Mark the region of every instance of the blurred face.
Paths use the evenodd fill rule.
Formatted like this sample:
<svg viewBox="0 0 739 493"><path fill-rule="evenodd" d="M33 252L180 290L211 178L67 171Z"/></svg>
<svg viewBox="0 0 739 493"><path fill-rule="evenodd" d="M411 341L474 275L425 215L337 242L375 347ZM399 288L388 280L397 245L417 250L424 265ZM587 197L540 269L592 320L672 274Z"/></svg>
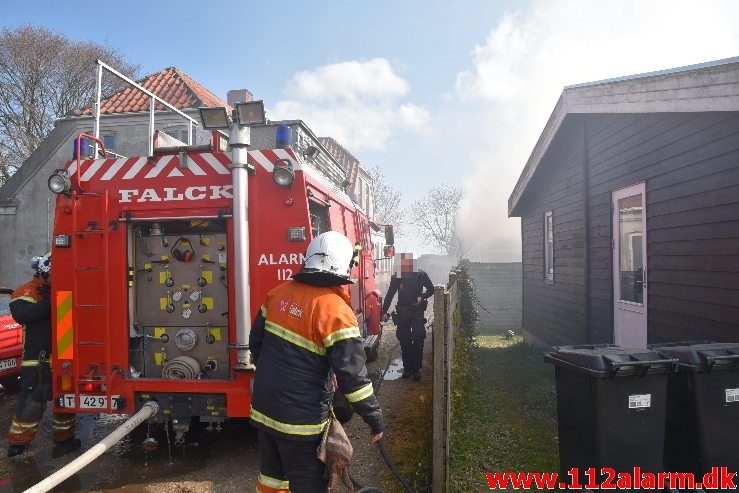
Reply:
<svg viewBox="0 0 739 493"><path fill-rule="evenodd" d="M399 260L396 264L396 273L401 277L407 277L416 271L415 265L415 261L414 257L412 253L400 253Z"/></svg>

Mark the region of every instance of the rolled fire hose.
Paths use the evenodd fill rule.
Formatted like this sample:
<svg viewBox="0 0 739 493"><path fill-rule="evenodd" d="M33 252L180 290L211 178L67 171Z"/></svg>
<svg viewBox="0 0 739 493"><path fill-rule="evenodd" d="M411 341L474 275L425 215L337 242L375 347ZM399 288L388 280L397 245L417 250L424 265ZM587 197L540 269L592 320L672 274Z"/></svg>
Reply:
<svg viewBox="0 0 739 493"><path fill-rule="evenodd" d="M201 367L197 360L188 356L179 356L165 363L162 370L162 376L166 379L197 379L201 374Z"/></svg>
<svg viewBox="0 0 739 493"><path fill-rule="evenodd" d="M139 411L108 435L102 440L76 459L34 486L24 491L23 493L45 493L82 469L108 450L142 423L154 415L158 412L158 404L153 401L147 401Z"/></svg>

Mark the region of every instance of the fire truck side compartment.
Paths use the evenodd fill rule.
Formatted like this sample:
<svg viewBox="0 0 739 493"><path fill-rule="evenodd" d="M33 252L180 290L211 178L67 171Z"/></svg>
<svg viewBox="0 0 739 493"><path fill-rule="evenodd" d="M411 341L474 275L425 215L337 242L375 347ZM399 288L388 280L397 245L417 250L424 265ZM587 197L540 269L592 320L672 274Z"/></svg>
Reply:
<svg viewBox="0 0 739 493"><path fill-rule="evenodd" d="M129 233L136 236L134 261L136 273L134 285L134 322L136 337L132 337L130 350L131 362L142 378L161 379L168 364L180 356L187 356L196 360L201 373L195 378L216 379L229 379L229 368L227 348L228 341L227 240L225 223L217 221L193 221L151 222L135 223Z"/></svg>

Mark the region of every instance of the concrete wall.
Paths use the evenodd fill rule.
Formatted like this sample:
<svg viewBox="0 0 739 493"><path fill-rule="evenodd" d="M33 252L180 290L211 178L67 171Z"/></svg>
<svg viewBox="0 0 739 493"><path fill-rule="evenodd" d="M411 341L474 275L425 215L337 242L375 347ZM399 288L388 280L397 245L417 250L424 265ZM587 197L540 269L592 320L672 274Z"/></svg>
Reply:
<svg viewBox="0 0 739 493"><path fill-rule="evenodd" d="M485 334L502 333L510 329L520 333L522 326L522 266L521 262L511 263L492 263L470 262L469 273L475 284L477 297L479 302L477 308L479 315L478 332ZM453 256L437 255L422 255L417 261L417 267L427 272L435 285L446 285L449 279L449 273L458 262Z"/></svg>
<svg viewBox="0 0 739 493"><path fill-rule="evenodd" d="M458 262L453 256L441 255L436 255L426 254L419 257L416 262L417 268L425 271L429 276L434 285L446 285L449 280L449 274L452 269Z"/></svg>
<svg viewBox="0 0 739 493"><path fill-rule="evenodd" d="M520 331L522 324L522 263L485 263L471 262L469 273L475 283L476 293L480 306L477 307L479 316L478 333L489 334L502 333L508 330Z"/></svg>
<svg viewBox="0 0 739 493"><path fill-rule="evenodd" d="M9 188L17 188L15 193L9 197L3 194L3 198L14 202L17 206L15 214L0 214L0 284L14 288L27 281L33 273L30 267L30 258L49 250L50 238L50 231L53 225L53 209L56 197L48 190L47 183L48 177L54 170L63 166L65 161L60 155L70 156L71 142L78 131L74 123L66 122L57 126L45 141L3 188L7 192Z"/></svg>

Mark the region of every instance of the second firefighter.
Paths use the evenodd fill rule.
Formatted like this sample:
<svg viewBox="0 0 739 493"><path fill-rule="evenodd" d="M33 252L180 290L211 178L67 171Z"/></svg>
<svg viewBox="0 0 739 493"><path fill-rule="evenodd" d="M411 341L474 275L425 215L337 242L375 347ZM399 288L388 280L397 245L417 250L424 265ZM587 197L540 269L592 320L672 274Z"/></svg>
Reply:
<svg viewBox="0 0 739 493"><path fill-rule="evenodd" d="M401 346L403 365L402 379L412 377L417 382L421 377L420 371L422 366L424 339L426 334L424 313L428 304L427 300L434 294L434 287L428 275L422 270L416 270L414 258L412 253L401 253L397 272L392 276L387 295L384 299L382 310L383 316L383 321L387 321L389 308L397 292L398 298L393 319L397 327L397 337Z"/></svg>
<svg viewBox="0 0 739 493"><path fill-rule="evenodd" d="M21 374L21 389L8 434L8 450L7 455L11 457L23 453L36 435L47 403L52 397L52 385L50 364L51 354L51 302L50 298L51 266L51 253L32 259L32 267L35 271L34 278L14 291L9 307L13 318L24 327L24 339ZM70 448L80 447L80 441L74 437L75 427L75 414L54 412L52 419L52 438L55 443Z"/></svg>

